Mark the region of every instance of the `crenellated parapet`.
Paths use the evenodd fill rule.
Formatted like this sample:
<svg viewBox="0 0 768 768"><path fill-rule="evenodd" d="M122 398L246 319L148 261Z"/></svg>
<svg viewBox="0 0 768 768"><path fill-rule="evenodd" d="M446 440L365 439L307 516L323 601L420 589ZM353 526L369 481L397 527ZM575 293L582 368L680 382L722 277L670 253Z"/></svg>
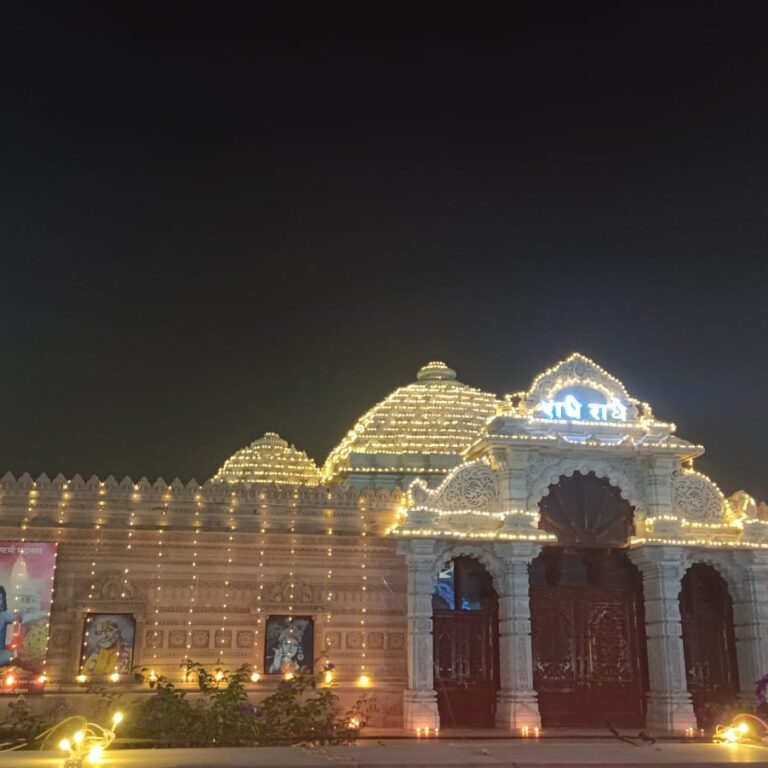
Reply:
<svg viewBox="0 0 768 768"><path fill-rule="evenodd" d="M373 531L386 528L393 523L405 495L399 490L360 490L341 485L329 487L300 485L208 482L201 485L194 480L184 482L177 478L168 483L161 477L151 483L145 476L136 481L129 477L118 480L111 475L103 480L94 475L85 480L80 474L68 479L61 474L51 479L44 474L34 479L26 472L18 478L7 472L0 480L0 524L25 527L90 527L96 525L110 527L198 529L220 530L234 527L241 531L258 531L264 524L264 517L268 516L270 531L287 530L291 520L296 520L296 529L305 532L325 532L330 526L339 532L358 533L359 511L364 508Z"/></svg>

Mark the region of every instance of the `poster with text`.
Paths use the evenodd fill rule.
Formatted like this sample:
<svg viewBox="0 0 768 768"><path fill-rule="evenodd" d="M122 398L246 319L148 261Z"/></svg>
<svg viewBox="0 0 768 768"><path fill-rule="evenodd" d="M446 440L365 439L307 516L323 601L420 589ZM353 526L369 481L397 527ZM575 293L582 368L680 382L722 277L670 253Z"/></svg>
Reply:
<svg viewBox="0 0 768 768"><path fill-rule="evenodd" d="M129 675L132 669L133 653L136 628L136 622L133 614L107 613L95 613L87 615L84 630L81 672L91 678L108 678L115 674L120 676Z"/></svg>
<svg viewBox="0 0 768 768"><path fill-rule="evenodd" d="M49 616L51 607L56 556L56 543L48 543L1 541L0 547L0 671L3 680L0 689L5 693L17 693L43 686L49 630Z"/></svg>
<svg viewBox="0 0 768 768"><path fill-rule="evenodd" d="M312 617L292 616L271 616L267 619L265 637L265 663L264 670L266 674L297 674L301 672L311 673L313 668L313 655L314 625Z"/></svg>

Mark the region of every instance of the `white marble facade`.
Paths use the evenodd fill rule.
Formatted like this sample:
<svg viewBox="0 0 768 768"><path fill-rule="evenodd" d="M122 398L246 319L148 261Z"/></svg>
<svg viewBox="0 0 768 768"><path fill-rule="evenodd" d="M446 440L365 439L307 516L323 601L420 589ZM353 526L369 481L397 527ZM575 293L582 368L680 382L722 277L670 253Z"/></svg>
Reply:
<svg viewBox="0 0 768 768"><path fill-rule="evenodd" d="M630 557L643 576L649 676L647 726L679 733L697 725L686 683L679 602L682 577L694 562L710 563L725 580L733 600L739 672L743 701L752 705L755 680L768 672L768 524L746 493L726 499L713 482L689 467L703 449L673 435L674 426L656 421L647 405L631 399L622 385L585 357L575 355L537 379L529 392L507 399L507 405L488 425L485 434L467 451L467 459L434 490L417 480L411 488L411 508L391 534L401 538L400 550L407 558L409 573L409 685L405 700L405 723L410 726L439 727L439 715L431 685L432 646L429 637L429 600L441 563L456 553L472 555L484 563L492 576L499 599L500 676L496 725L507 728L541 725L533 686L527 568L542 547L557 541L537 528L539 503L561 476L591 472L617 486L634 508L634 534L627 543ZM575 389L602 393L606 402L619 402L627 420L605 421L541 417L540 402L557 403L558 393Z"/></svg>
<svg viewBox="0 0 768 768"><path fill-rule="evenodd" d="M561 476L591 472L615 485L634 509L634 532L626 546L643 579L649 675L647 725L655 729L680 732L696 725L686 681L679 602L681 580L692 563L709 563L724 577L732 597L742 700L750 704L755 680L768 672L768 517L744 492L726 499L714 483L691 468L703 448L675 436L673 425L656 420L649 406L630 397L623 385L587 358L575 354L536 379L528 392L507 397L461 456L444 462L450 469L437 484L433 474L404 490L370 490L390 486L388 478L373 478L368 490L335 478L313 487L208 482L204 485L107 479L4 477L0 482L0 540L58 541L59 549L48 654L50 692L75 691L83 625L88 612L132 612L139 623L133 662L173 676L184 654L206 663L262 665L264 620L272 614L310 615L315 621L315 648L336 662L340 693L349 700L360 694L355 684L362 669L371 677L376 701L372 724L414 729L441 725L433 677L432 595L440 568L459 554L477 558L490 573L499 601L500 686L496 709L496 727L510 730L541 725L533 679L528 568L541 549L558 541L538 528L539 503ZM425 386L460 387L442 368L413 389L422 398Z"/></svg>

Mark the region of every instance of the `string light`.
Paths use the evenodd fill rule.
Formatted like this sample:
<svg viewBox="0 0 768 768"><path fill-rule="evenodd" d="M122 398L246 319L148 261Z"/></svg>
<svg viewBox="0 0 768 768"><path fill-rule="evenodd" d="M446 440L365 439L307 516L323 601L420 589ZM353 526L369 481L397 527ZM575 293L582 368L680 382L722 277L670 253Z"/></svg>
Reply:
<svg viewBox="0 0 768 768"><path fill-rule="evenodd" d="M83 636L80 671L75 680L80 684L86 683L88 679L83 670L84 665L87 657L87 647L93 610L92 603L96 587L96 568L101 545L101 535L103 520L101 516L104 502L100 502L97 506L97 516L94 524L95 538L95 542L93 548L93 558L90 564L90 582L86 605L86 615Z"/></svg>
<svg viewBox="0 0 768 768"><path fill-rule="evenodd" d="M110 728L86 721L85 717L75 716L67 718L41 734L36 738L43 739L41 749L50 749L52 745L51 740L58 738L57 747L68 755L65 764L65 768L72 766L82 766L85 760L93 764L100 762L106 749L112 744L115 738L115 731L123 720L123 714L118 711L112 716ZM70 735L63 738L59 738L64 732Z"/></svg>
<svg viewBox="0 0 768 768"><path fill-rule="evenodd" d="M292 621L294 607L293 603L295 594L294 592L295 586L294 576L296 543L295 530L296 522L295 518L296 510L296 500L294 491L294 496L291 502L290 537L290 560L288 606L289 621Z"/></svg>
<svg viewBox="0 0 768 768"><path fill-rule="evenodd" d="M264 585L264 562L267 540L266 536L268 526L266 498L264 492L260 492L259 497L259 516L260 530L258 564L258 589L256 599L256 626L254 634L254 654L256 658L254 662L254 668L258 667L261 656L260 652L261 648L260 642L262 637L261 632L263 622L262 611L262 604Z"/></svg>
<svg viewBox="0 0 768 768"><path fill-rule="evenodd" d="M361 578L361 616L360 620L361 640L360 674L357 683L361 687L368 687L370 683L370 677L367 667L367 642L366 638L367 598L367 562L368 546L367 542L368 526L366 512L366 498L361 496L359 500L360 515L360 531L362 547Z"/></svg>
<svg viewBox="0 0 768 768"><path fill-rule="evenodd" d="M430 468L427 461L424 466L407 469L397 461L404 455L447 455L459 457L477 438L488 419L495 415L500 402L494 395L458 382L454 371L441 362L430 362L417 373L417 381L397 389L367 412L330 454L323 468L323 483L331 482L351 472L402 473L406 471L445 473L445 467ZM393 460L378 459L366 468L350 458L354 455L391 455L399 458Z"/></svg>
<svg viewBox="0 0 768 768"><path fill-rule="evenodd" d="M228 609L230 597L230 581L232 577L233 549L233 534L235 527L234 519L230 518L228 528L229 526L228 540L226 553L227 559L224 584L224 596L222 620L220 628L220 639L218 653L218 661L219 665L223 665L223 654L226 641L226 626L228 618ZM230 515L234 515L234 508L230 507Z"/></svg>
<svg viewBox="0 0 768 768"><path fill-rule="evenodd" d="M194 536L192 546L191 573L191 579L189 587L189 602L187 628L186 643L186 651L184 659L184 669L186 670L186 662L190 661L190 653L192 646L192 628L195 604L198 591L197 560L198 554L198 535L201 524L200 517L200 502L198 502L195 509L193 525L194 531ZM184 677L186 683L189 673L185 670Z"/></svg>
<svg viewBox="0 0 768 768"><path fill-rule="evenodd" d="M332 543L332 538L334 534L333 524L334 520L334 516L333 509L330 508L325 511L328 526L326 531L328 538L326 551L327 555L326 583L325 596L325 650L327 655L329 653L331 640L330 631L332 616L332 609L331 604L333 597L333 555L334 551ZM330 669L327 668L324 681L327 685L332 681L333 675ZM328 501L332 499L331 491L328 491Z"/></svg>
<svg viewBox="0 0 768 768"><path fill-rule="evenodd" d="M308 457L306 453L291 446L276 433L267 431L264 436L237 452L225 462L212 479L213 482L241 483L305 485L316 486L320 480L320 471L314 461Z"/></svg>
<svg viewBox="0 0 768 768"><path fill-rule="evenodd" d="M157 528L157 538L156 561L153 581L154 591L153 624L152 634L153 660L156 666L158 657L160 607L162 592L161 576L163 557L164 531L164 523L166 522L168 506L166 501L161 512L161 521ZM154 669L150 674L150 679L154 673Z"/></svg>

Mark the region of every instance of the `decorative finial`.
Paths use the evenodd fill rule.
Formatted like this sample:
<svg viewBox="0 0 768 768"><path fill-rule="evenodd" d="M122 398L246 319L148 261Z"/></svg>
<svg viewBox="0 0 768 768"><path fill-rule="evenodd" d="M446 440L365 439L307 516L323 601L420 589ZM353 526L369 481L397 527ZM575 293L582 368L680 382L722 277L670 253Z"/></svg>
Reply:
<svg viewBox="0 0 768 768"><path fill-rule="evenodd" d="M417 374L418 381L431 380L456 380L456 372L444 363L439 361L433 361L428 363L419 370Z"/></svg>

